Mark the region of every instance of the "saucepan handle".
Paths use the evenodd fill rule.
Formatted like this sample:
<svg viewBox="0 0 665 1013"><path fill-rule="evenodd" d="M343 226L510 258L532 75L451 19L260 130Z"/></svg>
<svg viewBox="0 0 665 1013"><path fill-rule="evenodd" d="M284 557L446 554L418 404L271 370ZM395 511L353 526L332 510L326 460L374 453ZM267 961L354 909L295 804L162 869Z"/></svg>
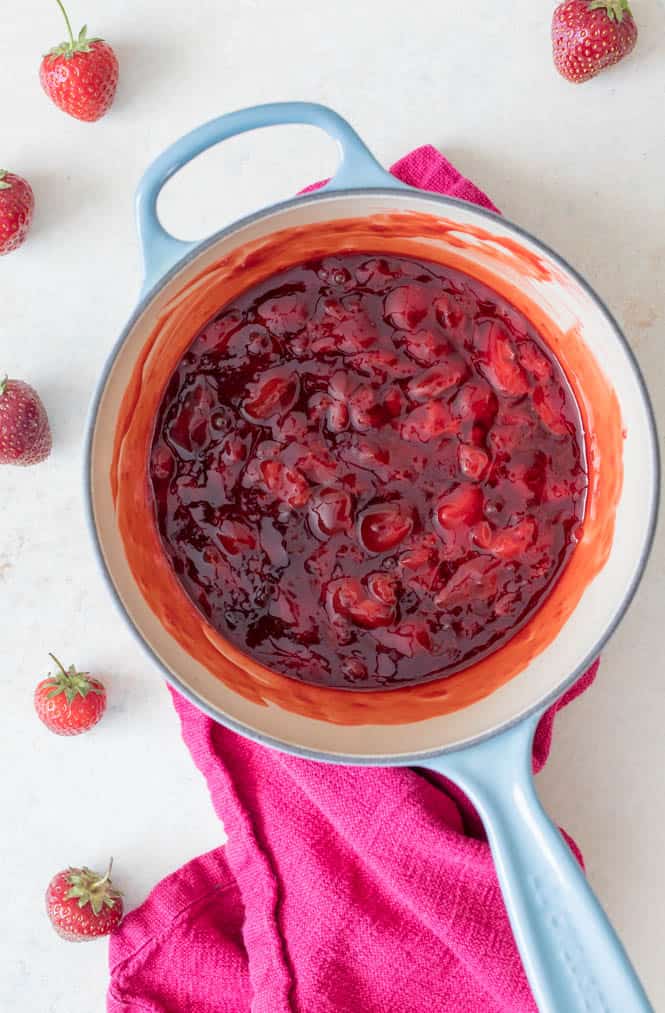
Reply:
<svg viewBox="0 0 665 1013"><path fill-rule="evenodd" d="M337 141L340 152L340 160L336 172L326 185L325 190L343 190L364 187L400 187L400 183L382 168L349 123L331 109L322 105L302 102L285 102L255 106L223 115L198 127L167 148L152 164L144 175L138 187L136 200L138 228L143 254L147 287L186 254L195 244L177 240L160 223L157 213L157 200L164 185L179 169L207 149L231 137L259 128L289 124L307 124L321 128Z"/></svg>
<svg viewBox="0 0 665 1013"><path fill-rule="evenodd" d="M524 721L505 732L476 745L428 761L426 766L450 778L464 791L476 807L484 823L516 942L540 1013L654 1013L622 945L561 834L546 815L536 794L532 773L532 743L539 715Z"/></svg>

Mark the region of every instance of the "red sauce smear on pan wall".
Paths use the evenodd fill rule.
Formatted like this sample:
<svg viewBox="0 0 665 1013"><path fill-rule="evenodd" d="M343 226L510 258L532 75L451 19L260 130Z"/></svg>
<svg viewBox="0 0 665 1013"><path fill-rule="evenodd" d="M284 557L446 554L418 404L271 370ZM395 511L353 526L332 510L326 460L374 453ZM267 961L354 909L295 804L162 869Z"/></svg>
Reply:
<svg viewBox="0 0 665 1013"><path fill-rule="evenodd" d="M545 281L553 275L541 259L512 239L494 236L490 231L416 213L398 213L291 228L246 245L204 269L178 292L163 310L138 359L123 398L118 417L110 477L119 530L130 567L145 600L167 630L188 653L234 691L258 705L272 703L299 715L345 725L409 723L453 712L484 698L519 673L554 639L609 556L622 480L622 421L617 397L575 328L563 333L522 290L494 273L492 262L508 266L523 276ZM176 577L165 554L154 518L153 498L148 479L148 462L157 412L169 379L192 340L221 307L261 280L292 265L332 254L352 251L386 253L442 263L487 284L525 315L548 345L567 376L578 402L585 434L589 484L582 536L566 568L535 616L501 649L460 672L437 681L392 690L361 693L300 683L257 664L217 632L191 602ZM484 241L478 261L468 255L478 250L478 240Z"/></svg>

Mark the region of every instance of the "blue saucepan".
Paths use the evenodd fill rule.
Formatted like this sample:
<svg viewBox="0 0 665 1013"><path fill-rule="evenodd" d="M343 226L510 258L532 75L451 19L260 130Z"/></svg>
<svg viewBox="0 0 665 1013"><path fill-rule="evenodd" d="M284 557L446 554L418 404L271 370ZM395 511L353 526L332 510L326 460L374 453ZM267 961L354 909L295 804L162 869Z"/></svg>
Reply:
<svg viewBox="0 0 665 1013"><path fill-rule="evenodd" d="M550 1013L637 1013L651 1007L620 943L568 847L542 809L532 779L531 753L534 731L541 715L596 657L628 607L644 569L655 526L659 481L655 425L645 386L629 346L618 325L591 287L560 257L518 226L483 209L401 185L378 164L349 124L326 107L304 103L279 103L226 114L196 129L169 148L149 168L138 188L138 226L145 263L145 281L140 301L110 355L94 396L87 435L85 485L91 532L102 571L121 612L159 671L182 693L214 719L263 744L317 760L344 764L421 766L447 775L467 793L483 818L514 933L539 1008ZM581 550L604 560L576 598L562 604L559 627L547 643L540 643L517 671L505 672L501 651L495 657L494 687L449 712L431 703L443 693L438 683L431 684L430 708L400 711L401 690L395 690L391 722L373 705L374 694L363 694L364 719L349 724L295 705L300 684L283 676L282 696L254 700L189 649L178 633L178 617L155 607L150 580L137 581L130 551L131 531L123 533L112 472L139 489L146 485L147 459L131 458L118 435L120 424L139 413L158 363L159 345L151 345L164 323L179 312L185 328L203 291L248 249L273 250L275 237L321 229L337 222L383 223L383 235L390 237L390 222L400 220L418 237L426 222L432 258L445 262L453 250L471 276L479 272L525 293L554 331L577 343L595 381L581 374L574 379L595 422L588 434L591 447L602 448L613 422L604 415L599 390L612 397L626 435L615 454L595 452L592 463L602 477L597 498L591 495L587 542ZM257 128L290 123L310 124L326 130L338 143L342 157L335 176L322 190L263 209L199 243L179 242L162 227L155 211L159 193L168 179L195 156L229 137ZM614 502L602 495L614 481Z"/></svg>

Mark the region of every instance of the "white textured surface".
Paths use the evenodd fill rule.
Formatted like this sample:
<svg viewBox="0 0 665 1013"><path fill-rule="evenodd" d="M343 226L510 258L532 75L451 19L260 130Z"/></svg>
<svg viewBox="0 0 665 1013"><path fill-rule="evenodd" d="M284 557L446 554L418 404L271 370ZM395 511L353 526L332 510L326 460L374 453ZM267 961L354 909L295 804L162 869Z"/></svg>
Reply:
<svg viewBox="0 0 665 1013"><path fill-rule="evenodd" d="M70 863L101 865L112 852L129 907L138 904L160 877L224 839L203 785L181 741L168 695L116 614L98 575L83 526L80 486L80 443L90 389L138 293L140 263L132 217L132 191L143 168L166 144L200 121L242 105L277 99L311 99L331 104L348 117L386 165L417 143L433 142L489 192L507 214L555 247L586 275L624 324L650 383L661 425L665 425L665 210L663 109L665 104L665 6L657 0L633 0L642 38L631 60L579 89L557 78L549 60L549 3L492 0L338 3L323 17L319 5L296 2L130 0L71 2L72 19L111 41L119 53L122 81L113 113L97 125L78 124L51 107L36 81L39 54L62 37L56 6L28 0L0 17L0 85L4 94L1 163L31 179L38 200L34 230L25 248L0 262L0 368L34 383L43 394L55 432L55 450L48 464L32 470L3 470L0 503L0 670L3 704L0 720L0 871L4 910L0 938L0 1008L6 1012L93 1013L104 1010L106 948L103 942L77 949L57 939L44 920L41 897L51 874ZM607 650L597 686L560 719L551 762L539 782L553 816L576 836L585 853L590 877L627 945L658 1009L665 1009L661 922L665 898L665 789L662 775L664 543L662 533L638 598ZM289 128L234 140L181 173L163 196L164 221L192 239L333 169L334 146L311 129ZM62 741L43 730L32 714L32 686L45 671L48 649L107 678L111 703L105 722L87 737Z"/></svg>

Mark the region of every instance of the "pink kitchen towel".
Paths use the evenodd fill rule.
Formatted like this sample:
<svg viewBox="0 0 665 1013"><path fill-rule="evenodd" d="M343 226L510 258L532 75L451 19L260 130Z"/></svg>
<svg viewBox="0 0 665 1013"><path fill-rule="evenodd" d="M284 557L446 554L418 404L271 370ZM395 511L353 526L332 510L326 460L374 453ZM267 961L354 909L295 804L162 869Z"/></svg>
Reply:
<svg viewBox="0 0 665 1013"><path fill-rule="evenodd" d="M508 923L487 844L476 816L461 793L441 779L413 770L334 767L267 750L218 725L173 692L185 742L208 784L212 801L228 835L228 843L194 859L157 885L143 905L128 915L111 939L108 1013L383 1013L529 1013L535 1009ZM406 182L495 209L490 200L429 145L402 158L391 171ZM597 662L541 721L534 746L534 769L540 769L549 754L555 712L585 689L595 677Z"/></svg>

